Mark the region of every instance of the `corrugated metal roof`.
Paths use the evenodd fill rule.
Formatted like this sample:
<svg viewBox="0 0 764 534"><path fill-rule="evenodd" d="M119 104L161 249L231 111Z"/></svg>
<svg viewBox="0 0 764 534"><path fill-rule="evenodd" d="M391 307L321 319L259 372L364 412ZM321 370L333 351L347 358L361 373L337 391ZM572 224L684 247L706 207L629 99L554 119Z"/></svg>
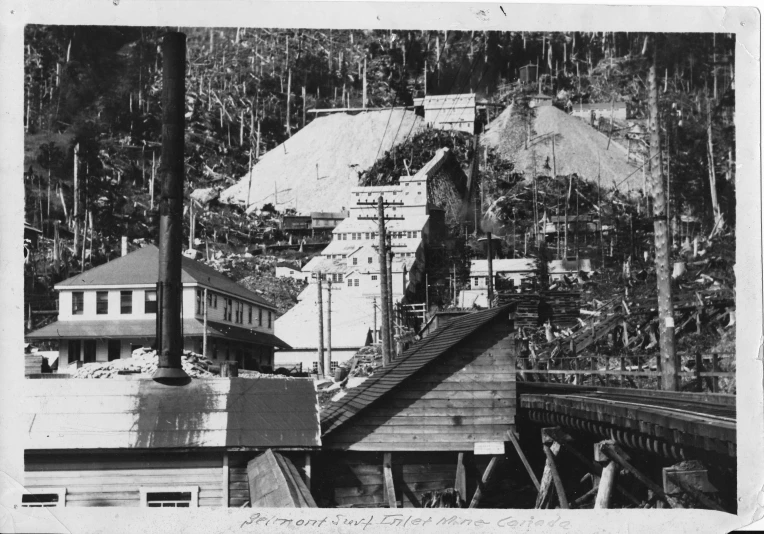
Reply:
<svg viewBox="0 0 764 534"><path fill-rule="evenodd" d="M156 334L156 324L153 319L147 320L87 320L57 321L26 335L26 339L74 339L97 338L153 338ZM226 338L260 345L277 347L287 349L292 347L273 334L214 321L208 321L207 332L209 336ZM184 319L182 324L183 336L202 336L204 332L204 323L197 319Z"/></svg>
<svg viewBox="0 0 764 534"><path fill-rule="evenodd" d="M455 319L445 328L439 329L429 336L414 345L388 367L379 370L359 387L353 389L338 402L325 408L321 416L322 431L324 436L340 427L351 418L388 393L417 371L443 354L458 343L462 341L482 327L508 311L511 305L499 307L473 313Z"/></svg>
<svg viewBox="0 0 764 534"><path fill-rule="evenodd" d="M57 284L56 287L99 286L111 286L145 284L155 284L158 279L158 259L159 249L154 245L146 245L138 250L72 277ZM196 282L211 288L232 294L275 310L275 306L253 292L238 284L212 268L192 259L183 256L181 266L182 270L181 279L184 284Z"/></svg>
<svg viewBox="0 0 764 534"><path fill-rule="evenodd" d="M181 448L194 447L317 447L321 445L317 398L314 382L310 379L267 379L197 379L184 386L166 386L149 379L97 381L83 379L30 381L25 386L25 401L22 408L26 427L24 448L28 450L119 449Z"/></svg>

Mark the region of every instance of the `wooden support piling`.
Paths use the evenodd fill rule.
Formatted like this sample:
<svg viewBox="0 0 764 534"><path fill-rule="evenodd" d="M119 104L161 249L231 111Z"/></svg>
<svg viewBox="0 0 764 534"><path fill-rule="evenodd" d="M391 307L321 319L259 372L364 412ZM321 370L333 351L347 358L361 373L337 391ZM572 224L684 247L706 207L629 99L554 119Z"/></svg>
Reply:
<svg viewBox="0 0 764 534"><path fill-rule="evenodd" d="M464 463L464 453L458 453L456 474L454 486L459 496L460 505L466 501L467 484L466 483L466 471Z"/></svg>
<svg viewBox="0 0 764 534"><path fill-rule="evenodd" d="M484 490L493 474L500 459L500 456L493 456L488 465L482 477L481 483L476 490L470 503L468 508L475 508L478 506L483 494Z"/></svg>
<svg viewBox="0 0 764 534"><path fill-rule="evenodd" d="M397 504L395 496L395 492L391 466L391 459L392 453L384 453L383 462L383 468L385 492L389 508L396 508Z"/></svg>
<svg viewBox="0 0 764 534"><path fill-rule="evenodd" d="M511 429L507 434L514 447L520 458L524 466L535 486L538 492L540 488L540 484L538 479L532 469L524 453L521 448L516 436Z"/></svg>

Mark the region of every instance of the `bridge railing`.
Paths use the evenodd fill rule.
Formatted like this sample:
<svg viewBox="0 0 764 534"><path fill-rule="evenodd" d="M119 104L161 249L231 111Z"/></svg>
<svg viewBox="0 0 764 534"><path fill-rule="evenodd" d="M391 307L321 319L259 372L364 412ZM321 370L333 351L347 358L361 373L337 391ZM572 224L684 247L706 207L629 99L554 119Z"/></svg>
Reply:
<svg viewBox="0 0 764 534"><path fill-rule="evenodd" d="M660 389L662 371L660 359L655 353L650 355L591 355L571 357L560 357L552 359L540 359L532 357L517 357L518 380L530 382L546 382L585 386L618 387L637 389ZM715 393L735 393L735 352L725 352L703 353L697 352L692 354L680 354L682 370L678 373L682 390Z"/></svg>

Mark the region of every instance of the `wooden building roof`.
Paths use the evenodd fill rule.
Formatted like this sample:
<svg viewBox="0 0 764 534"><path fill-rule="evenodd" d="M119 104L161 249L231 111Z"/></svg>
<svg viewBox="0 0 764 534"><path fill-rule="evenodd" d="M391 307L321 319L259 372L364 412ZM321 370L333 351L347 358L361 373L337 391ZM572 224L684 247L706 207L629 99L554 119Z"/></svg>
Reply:
<svg viewBox="0 0 764 534"><path fill-rule="evenodd" d="M158 259L159 249L154 245L146 245L138 250L62 281L54 286L58 288L70 289L92 286L94 290L97 286L123 286L149 284L156 284L158 277ZM271 309L276 310L275 306L258 295L235 282L212 268L197 261L183 256L181 266L181 280L183 284L197 283L207 287L239 297Z"/></svg>
<svg viewBox="0 0 764 534"><path fill-rule="evenodd" d="M163 385L149 379L115 380L104 381L80 379L27 381L24 405L24 450L90 450L183 449L187 448L296 449L321 447L316 390L312 379L261 378L256 380L241 378L196 379L184 386Z"/></svg>
<svg viewBox="0 0 764 534"><path fill-rule="evenodd" d="M152 319L125 320L115 319L94 319L85 320L56 321L26 335L25 339L79 339L96 338L100 339L109 338L113 339L152 338L156 336L156 321ZM214 321L208 321L206 331L208 336L225 338L259 345L277 347L283 349L290 349L290 345L273 334L241 326ZM184 337L193 336L204 336L205 329L203 321L195 318L182 320L182 332Z"/></svg>
<svg viewBox="0 0 764 534"><path fill-rule="evenodd" d="M455 319L448 324L448 328L439 329L429 336L414 345L389 366L380 370L358 387L351 390L337 402L326 407L321 416L322 433L324 436L336 430L349 420L394 389L415 373L481 328L497 318L508 313L512 304L469 314Z"/></svg>

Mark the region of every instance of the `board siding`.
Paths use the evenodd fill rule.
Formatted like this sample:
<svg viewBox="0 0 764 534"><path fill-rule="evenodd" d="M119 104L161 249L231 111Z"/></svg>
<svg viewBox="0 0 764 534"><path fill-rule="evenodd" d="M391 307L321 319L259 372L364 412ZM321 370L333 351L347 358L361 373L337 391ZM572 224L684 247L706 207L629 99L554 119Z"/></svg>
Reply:
<svg viewBox="0 0 764 534"><path fill-rule="evenodd" d="M514 349L514 338L508 326L496 324L483 328L414 374L394 390L367 408L343 427L324 437L324 447L328 449L365 451L440 450L464 451L471 450L474 443L481 441L505 441L507 432L515 422L516 406L516 381Z"/></svg>
<svg viewBox="0 0 764 534"><path fill-rule="evenodd" d="M140 506L140 487L199 486L199 507L222 507L222 453L159 455L155 458L146 454L132 454L124 451L110 458L102 454L97 455L97 464L91 465L89 453L69 454L58 466L41 455L27 455L25 462L25 488L30 490L41 487L62 487L66 489L66 506Z"/></svg>

